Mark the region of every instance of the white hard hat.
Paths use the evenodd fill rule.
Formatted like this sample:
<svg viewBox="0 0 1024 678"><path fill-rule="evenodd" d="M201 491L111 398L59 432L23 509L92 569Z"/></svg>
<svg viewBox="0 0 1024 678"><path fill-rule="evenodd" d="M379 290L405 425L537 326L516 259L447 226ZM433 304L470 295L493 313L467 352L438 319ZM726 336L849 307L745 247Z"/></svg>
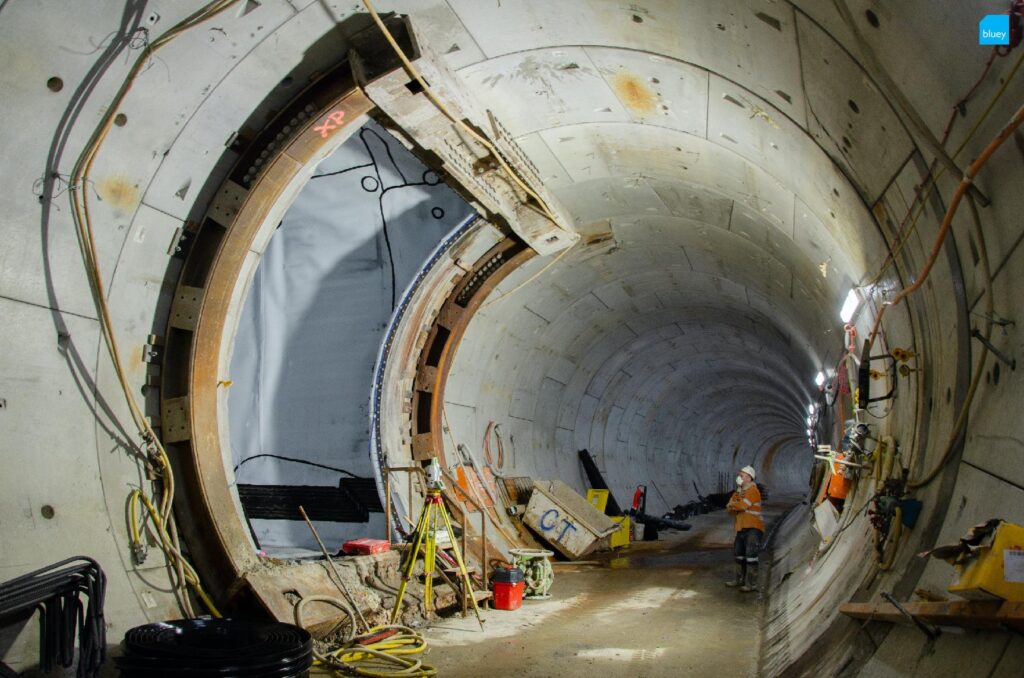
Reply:
<svg viewBox="0 0 1024 678"><path fill-rule="evenodd" d="M753 467L748 465L741 469L741 473L745 473L749 475L753 481L756 477L756 472Z"/></svg>

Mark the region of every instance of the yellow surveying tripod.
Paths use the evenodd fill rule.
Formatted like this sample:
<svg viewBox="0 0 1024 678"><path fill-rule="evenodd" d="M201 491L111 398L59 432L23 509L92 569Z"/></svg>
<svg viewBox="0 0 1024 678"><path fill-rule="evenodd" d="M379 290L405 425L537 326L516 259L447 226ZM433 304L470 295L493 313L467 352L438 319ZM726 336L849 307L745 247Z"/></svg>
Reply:
<svg viewBox="0 0 1024 678"><path fill-rule="evenodd" d="M422 512L417 523L413 544L402 567L403 575L391 617L392 625L397 622L401 609L401 604L414 570L417 559L422 549L424 562L424 609L428 616L433 610L433 576L436 566L437 545L436 540L439 524L443 524L449 536L453 552L465 590L465 594L471 602L478 621L483 629L483 623L474 593L471 581L461 553L456 542L450 519L442 498L443 482L441 478L441 470L435 457L427 470L427 492Z"/></svg>

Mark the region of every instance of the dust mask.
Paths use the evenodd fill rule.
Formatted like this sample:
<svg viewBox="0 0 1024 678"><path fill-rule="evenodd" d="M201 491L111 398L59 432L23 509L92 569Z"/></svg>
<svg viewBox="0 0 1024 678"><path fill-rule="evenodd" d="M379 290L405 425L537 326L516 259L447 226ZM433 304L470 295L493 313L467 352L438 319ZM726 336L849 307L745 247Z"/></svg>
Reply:
<svg viewBox="0 0 1024 678"><path fill-rule="evenodd" d="M735 481L738 486L742 486L743 482L743 478L741 476L737 475L735 479Z"/></svg>

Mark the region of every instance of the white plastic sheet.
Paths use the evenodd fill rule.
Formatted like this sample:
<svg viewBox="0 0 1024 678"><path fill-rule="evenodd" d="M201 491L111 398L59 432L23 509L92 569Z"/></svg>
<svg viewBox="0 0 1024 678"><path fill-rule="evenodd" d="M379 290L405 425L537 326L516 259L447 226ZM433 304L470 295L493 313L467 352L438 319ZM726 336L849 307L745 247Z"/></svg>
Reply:
<svg viewBox="0 0 1024 678"><path fill-rule="evenodd" d="M232 453L238 483L286 485L336 485L343 473L262 455L289 457L343 470L360 477L373 477L369 448L369 400L374 362L395 302L437 244L473 210L381 127L371 122L321 164L276 231L258 267L240 319L230 371L229 414ZM255 520L251 523L261 547L278 555L296 549L316 549L315 542L303 521ZM344 538L384 535L383 514L372 512L369 524L316 523L329 548L337 547Z"/></svg>

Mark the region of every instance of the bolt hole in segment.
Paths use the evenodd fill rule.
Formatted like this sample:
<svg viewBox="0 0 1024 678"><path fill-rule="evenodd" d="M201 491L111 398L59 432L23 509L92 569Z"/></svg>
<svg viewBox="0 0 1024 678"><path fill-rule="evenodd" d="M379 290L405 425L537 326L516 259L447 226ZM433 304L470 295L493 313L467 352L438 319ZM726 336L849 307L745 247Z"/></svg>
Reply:
<svg viewBox="0 0 1024 678"><path fill-rule="evenodd" d="M326 543L384 534L384 520L369 454L369 399L374 361L397 299L441 240L473 213L470 207L378 124L369 121L319 165L283 219L258 263L240 319L230 365L229 418L232 457L240 499L258 546L270 555L286 556L318 549L293 505L303 501Z"/></svg>

